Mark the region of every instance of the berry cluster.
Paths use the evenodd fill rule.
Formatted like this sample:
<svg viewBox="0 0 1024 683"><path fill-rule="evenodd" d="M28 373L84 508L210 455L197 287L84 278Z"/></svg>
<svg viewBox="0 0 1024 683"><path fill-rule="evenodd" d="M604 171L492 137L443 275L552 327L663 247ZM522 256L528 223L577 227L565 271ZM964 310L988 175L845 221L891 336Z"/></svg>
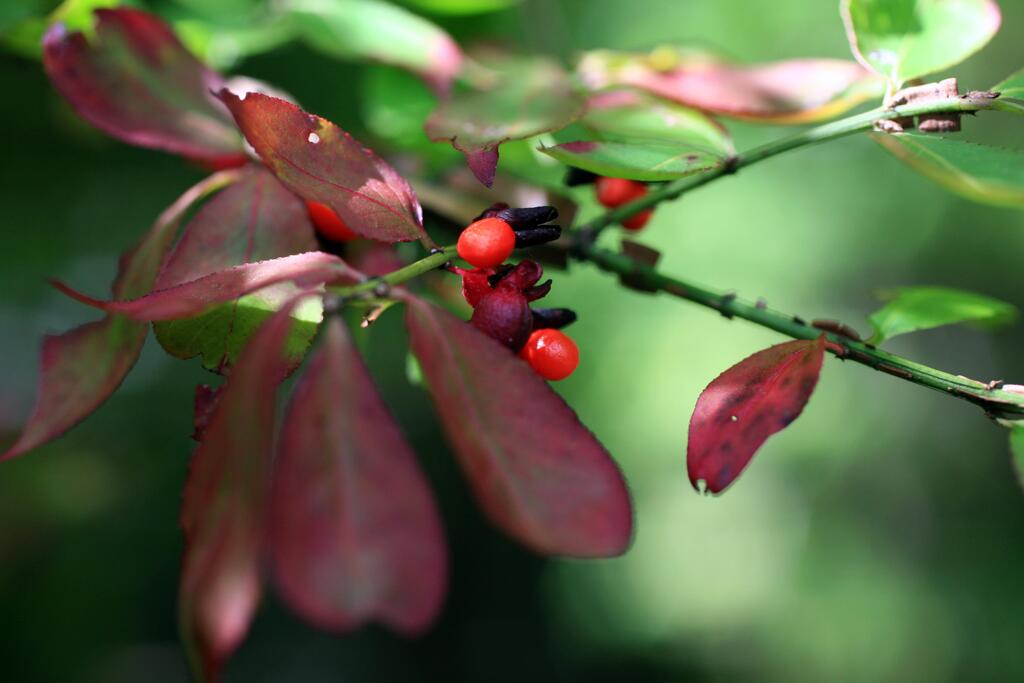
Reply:
<svg viewBox="0 0 1024 683"><path fill-rule="evenodd" d="M473 325L521 356L541 376L549 380L561 380L572 374L579 362L578 348L571 338L558 330L576 320L575 313L568 309L531 309L530 303L546 296L551 288L551 280L540 282L544 270L537 262L526 259L514 266L504 263L514 249L540 244L559 238L560 227L546 224L558 216L553 206L515 209L499 204L488 209L462 232L457 243L458 255L474 269L453 268L463 279L463 296L474 310L471 319Z"/></svg>

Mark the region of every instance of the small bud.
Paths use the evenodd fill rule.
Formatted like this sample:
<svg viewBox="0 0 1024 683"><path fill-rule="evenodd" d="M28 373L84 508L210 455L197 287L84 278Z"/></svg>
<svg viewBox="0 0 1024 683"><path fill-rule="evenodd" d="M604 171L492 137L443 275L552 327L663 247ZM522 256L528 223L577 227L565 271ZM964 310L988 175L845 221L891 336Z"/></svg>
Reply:
<svg viewBox="0 0 1024 683"><path fill-rule="evenodd" d="M561 329L573 323L577 320L577 315L573 310L566 308L541 308L537 309L533 309L533 321L534 329Z"/></svg>
<svg viewBox="0 0 1024 683"><path fill-rule="evenodd" d="M536 227L515 230L516 238L516 249L541 245L559 239L562 232L562 227L555 225L544 225Z"/></svg>
<svg viewBox="0 0 1024 683"><path fill-rule="evenodd" d="M567 173L564 181L566 186L573 187L594 183L598 177L596 174L578 168L570 167Z"/></svg>

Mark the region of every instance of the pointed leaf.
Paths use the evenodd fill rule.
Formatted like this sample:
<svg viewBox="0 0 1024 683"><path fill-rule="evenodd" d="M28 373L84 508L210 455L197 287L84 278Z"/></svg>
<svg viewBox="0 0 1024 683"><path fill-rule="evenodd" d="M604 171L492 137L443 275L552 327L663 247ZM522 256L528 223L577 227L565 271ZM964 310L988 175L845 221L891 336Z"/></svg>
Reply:
<svg viewBox="0 0 1024 683"><path fill-rule="evenodd" d="M999 109L1022 115L1024 115L1024 68L1002 82L991 88L992 91L1000 93L1000 97L994 104Z"/></svg>
<svg viewBox="0 0 1024 683"><path fill-rule="evenodd" d="M899 86L907 81L947 69L963 61L986 45L999 29L1001 18L999 7L993 0L841 0L841 10L851 48L858 61Z"/></svg>
<svg viewBox="0 0 1024 683"><path fill-rule="evenodd" d="M1020 485L1024 488L1024 425L1018 425L1012 428L1010 436L1011 453L1012 457L1013 467Z"/></svg>
<svg viewBox="0 0 1024 683"><path fill-rule="evenodd" d="M690 421L687 451L688 478L696 489L702 479L711 493L720 493L740 475L761 445L772 435L788 426L801 414L817 383L823 362L825 346L823 336L815 340L799 340L783 343L758 352L738 363L719 376L702 392Z"/></svg>
<svg viewBox="0 0 1024 683"><path fill-rule="evenodd" d="M166 289L230 267L316 250L317 244L305 204L279 183L265 167L252 165L244 170L239 181L215 196L200 209L189 223L158 278L156 289ZM220 306L197 317L159 323L154 326L158 341L172 356L188 359L200 354L207 369L224 372L234 363L246 341L280 305L295 295L297 287L285 282ZM295 311L296 319L288 344L289 354L296 365L300 362L322 319L322 307L319 298L309 298Z"/></svg>
<svg viewBox="0 0 1024 683"><path fill-rule="evenodd" d="M677 103L705 111L742 119L778 123L803 123L834 117L873 97L879 97L883 94L882 80L854 62L834 59L800 59L752 65L731 64L709 55L665 48L650 54L641 54L598 51L588 53L579 65L580 74L592 89L630 86Z"/></svg>
<svg viewBox="0 0 1024 683"><path fill-rule="evenodd" d="M338 631L350 631L370 621L382 622L405 634L424 630L438 614L446 585L447 561L439 516L426 481L417 466L415 456L390 415L341 321L334 317L327 327L326 336L300 379L286 415L275 466L271 508L271 548L277 584L286 602L314 625Z"/></svg>
<svg viewBox="0 0 1024 683"><path fill-rule="evenodd" d="M282 351L292 322L294 299L271 317L251 340L219 396L201 442L192 457L182 502L181 523L186 537L179 592L179 616L184 640L195 666L207 680L216 680L224 663L243 640L262 593L259 564L265 530L264 511L270 480L276 390L289 365Z"/></svg>
<svg viewBox="0 0 1024 683"><path fill-rule="evenodd" d="M410 299L405 320L410 331L412 351L418 359L447 435L482 507L493 522L517 540L539 553L585 557L617 556L628 547L632 525L630 499L621 475L612 458L558 395L520 359L503 346L451 314L421 300Z"/></svg>
<svg viewBox="0 0 1024 683"><path fill-rule="evenodd" d="M1024 208L1024 153L1014 150L987 146L958 140L915 134L873 134L874 139L899 159L918 172L953 192L978 202L1016 208Z"/></svg>
<svg viewBox="0 0 1024 683"><path fill-rule="evenodd" d="M685 147L642 141L622 142L578 141L542 148L543 152L568 165L584 169L603 176L611 176L646 181L665 181L706 172L723 166L725 160L721 157L696 147Z"/></svg>
<svg viewBox="0 0 1024 683"><path fill-rule="evenodd" d="M97 24L92 40L80 32L68 33L60 23L50 27L44 38L44 65L50 80L81 116L111 136L134 145L159 149L219 165L242 162L245 158L241 139L228 114L209 91L221 88L222 79L187 52L170 28L157 17L134 9L96 10Z"/></svg>
<svg viewBox="0 0 1024 683"><path fill-rule="evenodd" d="M113 393L136 362L146 337L147 326L118 315L111 315L102 320L82 326L61 335L46 337L42 345L39 382L35 406L21 436L0 459L5 460L32 450L63 434L89 415ZM204 180L189 190L163 212L147 234L134 249L123 255L113 289L114 298L139 296L150 290L182 218L191 206L203 197L235 179L235 172L222 172Z"/></svg>
<svg viewBox="0 0 1024 683"><path fill-rule="evenodd" d="M357 233L380 241L391 242L416 240L425 237L420 206L409 184L388 164L330 121L305 112L289 102L257 93L250 93L243 98L222 90L221 97L233 114L246 138L267 165L286 186L304 198L327 204Z"/></svg>
<svg viewBox="0 0 1024 683"><path fill-rule="evenodd" d="M575 93L568 75L555 63L542 58L507 58L487 62L495 71L493 81L487 90L458 92L436 109L426 123L427 135L436 142L449 141L455 148L464 153L475 176L488 188L493 184L501 143L513 140L519 140L564 127L580 115L584 105L582 98Z"/></svg>
<svg viewBox="0 0 1024 683"><path fill-rule="evenodd" d="M242 265L227 269L135 299L119 301L103 301L90 298L62 285L56 285L68 295L88 305L141 320L153 321L172 320L191 317L202 313L219 304L229 302L245 295L282 282L293 282L304 289L331 282L356 282L360 276L336 256L322 252L308 252L301 254Z"/></svg>
<svg viewBox="0 0 1024 683"><path fill-rule="evenodd" d="M423 77L438 91L447 93L454 78L461 69L463 57L460 49L448 34L432 23L400 7L375 0L292 0L288 5L291 16L295 18L305 37L314 47L336 57L358 59L369 59L405 68Z"/></svg>
<svg viewBox="0 0 1024 683"><path fill-rule="evenodd" d="M638 140L692 146L726 157L736 153L731 137L726 129L718 122L701 111L657 98L641 92L622 90L603 93L590 98L587 112L581 122L587 128L593 131L601 140L624 141L634 142Z"/></svg>
<svg viewBox="0 0 1024 683"><path fill-rule="evenodd" d="M868 316L875 333L871 343L879 344L892 337L920 330L925 330L947 325L967 322L989 328L994 328L1005 325L1016 319L1017 311L1015 307L999 300L965 291L942 287L907 287L889 293L890 300L883 308Z"/></svg>

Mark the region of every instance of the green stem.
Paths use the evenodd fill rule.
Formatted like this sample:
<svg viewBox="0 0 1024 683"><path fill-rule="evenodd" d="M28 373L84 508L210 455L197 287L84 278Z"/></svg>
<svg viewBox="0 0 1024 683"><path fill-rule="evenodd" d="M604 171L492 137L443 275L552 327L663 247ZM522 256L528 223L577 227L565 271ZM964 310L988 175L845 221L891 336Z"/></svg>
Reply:
<svg viewBox="0 0 1024 683"><path fill-rule="evenodd" d="M728 293L715 291L666 275L623 254L598 247L590 242L577 247L574 254L578 259L592 263L602 270L627 278L630 284L643 290L664 292L715 310L728 318L740 318L796 339L815 339L824 332L794 316L783 314L762 304L749 302ZM979 405L994 417L1009 419L1024 419L1024 395L989 388L985 383L941 371L881 350L872 345L832 332L826 332L830 351L838 357L856 362L916 384L934 389Z"/></svg>
<svg viewBox="0 0 1024 683"><path fill-rule="evenodd" d="M667 183L641 199L609 212L579 227L571 249L574 257L627 280L630 286L646 291L661 292L710 308L729 318L740 318L796 339L815 339L824 332L796 317L775 311L757 302L751 303L727 293L711 290L664 274L623 254L596 246L594 237L603 228L738 170L787 151L869 130L880 120L934 113L973 112L993 108L993 99L952 98L943 100L894 108L881 108L809 129L755 148L734 158L725 166L695 178L685 178ZM825 332L829 351L839 357L967 401L982 407L993 417L1014 420L1024 419L1024 395L992 388L982 382L944 372L889 353L867 343L832 332ZM387 295L378 290L401 284L442 266L455 254L455 246L449 246L391 273L351 286L330 288L342 300L369 295Z"/></svg>
<svg viewBox="0 0 1024 683"><path fill-rule="evenodd" d="M958 97L891 108L878 108L816 127L800 131L794 134L765 144L733 157L715 170L695 176L681 178L664 184L650 192L642 198L605 213L577 228L595 235L610 225L618 223L641 211L678 198L684 194L724 176L785 152L866 131L871 130L877 121L939 113L972 113L986 109L992 109L998 100Z"/></svg>
<svg viewBox="0 0 1024 683"><path fill-rule="evenodd" d="M328 288L331 293L344 300L371 294L386 296L387 292L380 292L381 287L387 289L418 277L426 273L441 267L451 260L456 253L456 247L453 245L441 248L427 256L404 267L382 276L371 278L363 282L353 285Z"/></svg>

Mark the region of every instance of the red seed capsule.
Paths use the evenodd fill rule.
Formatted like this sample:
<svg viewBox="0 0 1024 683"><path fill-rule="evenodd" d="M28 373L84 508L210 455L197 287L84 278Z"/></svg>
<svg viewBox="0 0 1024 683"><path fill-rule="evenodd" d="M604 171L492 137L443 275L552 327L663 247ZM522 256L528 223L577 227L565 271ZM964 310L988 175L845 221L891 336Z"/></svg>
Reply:
<svg viewBox="0 0 1024 683"><path fill-rule="evenodd" d="M607 177L599 177L595 184L597 201L607 208L615 208L640 198L647 194L647 187L642 183L636 181L619 178Z"/></svg>
<svg viewBox="0 0 1024 683"><path fill-rule="evenodd" d="M510 256L515 246L516 236L511 226L504 220L492 217L479 220L468 226L461 234L457 243L457 251L460 257L477 268L490 268L501 264Z"/></svg>
<svg viewBox="0 0 1024 683"><path fill-rule="evenodd" d="M533 332L529 337L520 354L538 374L548 380L555 381L561 380L571 375L579 365L579 354L578 347L572 339L560 331L552 329L541 329Z"/></svg>
<svg viewBox="0 0 1024 683"><path fill-rule="evenodd" d="M339 242L350 241L358 237L332 208L325 204L312 200L307 200L306 204L308 212L316 230L327 239Z"/></svg>

